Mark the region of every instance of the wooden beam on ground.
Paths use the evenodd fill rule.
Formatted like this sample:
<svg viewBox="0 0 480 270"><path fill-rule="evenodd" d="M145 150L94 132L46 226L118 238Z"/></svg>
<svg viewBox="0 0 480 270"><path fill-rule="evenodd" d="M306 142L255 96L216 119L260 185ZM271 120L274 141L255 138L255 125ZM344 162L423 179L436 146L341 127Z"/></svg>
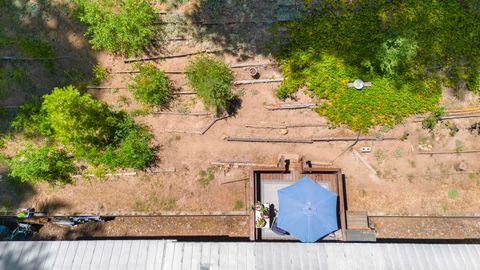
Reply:
<svg viewBox="0 0 480 270"><path fill-rule="evenodd" d="M432 155L449 154L465 154L480 153L480 150L467 150L465 151L445 151L425 152L418 152L415 154L422 155Z"/></svg>
<svg viewBox="0 0 480 270"><path fill-rule="evenodd" d="M6 56L2 56L4 57L0 57L0 60L7 61L36 61L53 60L67 58L71 58L71 56L55 57L46 57L30 58L20 57Z"/></svg>
<svg viewBox="0 0 480 270"><path fill-rule="evenodd" d="M166 112L160 111L158 112L153 112L153 114L170 115L188 116L207 116L211 114L208 112L192 112L188 113L172 112Z"/></svg>
<svg viewBox="0 0 480 270"><path fill-rule="evenodd" d="M145 171L149 174L164 173L172 173L176 172L176 168L174 167L164 168L152 167L154 168L149 168Z"/></svg>
<svg viewBox="0 0 480 270"><path fill-rule="evenodd" d="M125 59L124 62L125 63L141 62L148 61L177 58L186 57L199 54L208 53L206 54L212 53L216 53L224 51L222 50L205 50L203 51L195 52L191 53L187 53L174 55L170 55L156 56L140 58L135 58Z"/></svg>
<svg viewBox="0 0 480 270"><path fill-rule="evenodd" d="M229 115L225 116L224 116L216 118L209 122L205 127L200 130L200 134L202 135L206 133L214 124L220 120L221 120L225 119L231 116Z"/></svg>
<svg viewBox="0 0 480 270"><path fill-rule="evenodd" d="M283 81L283 78L279 78L275 79L266 79L248 80L242 80L234 81L233 84L236 85L254 84L263 83L275 83Z"/></svg>
<svg viewBox="0 0 480 270"><path fill-rule="evenodd" d="M114 176L134 176L138 174L135 172L126 172L124 173L109 173L101 175L87 174L83 174L75 175L71 176L74 178L89 177L101 176L105 177Z"/></svg>
<svg viewBox="0 0 480 270"><path fill-rule="evenodd" d="M210 163L212 164L210 165L220 166L224 166L226 165L236 167L270 167L274 168L277 167L276 165L272 164L267 164L253 163L249 161L228 160L225 161L220 160L220 161Z"/></svg>
<svg viewBox="0 0 480 270"><path fill-rule="evenodd" d="M141 72L138 70L119 70L121 71L116 71L110 73L112 74L133 74ZM162 71L166 74L186 74L186 72L184 71Z"/></svg>
<svg viewBox="0 0 480 270"><path fill-rule="evenodd" d="M302 109L306 109L311 108L315 106L315 104L284 104L280 105L265 105L264 107L268 110L287 110Z"/></svg>
<svg viewBox="0 0 480 270"><path fill-rule="evenodd" d="M129 88L124 86L118 87L113 87L97 86L87 86L86 89L96 89L100 90L117 89L127 89Z"/></svg>
<svg viewBox="0 0 480 270"><path fill-rule="evenodd" d="M459 115L449 115L441 117L439 120L449 120L454 119L471 118L475 118L480 117L480 114L463 114ZM423 122L423 121L425 118L421 119L412 121L415 123Z"/></svg>
<svg viewBox="0 0 480 270"><path fill-rule="evenodd" d="M339 141L343 142L352 141L376 141L395 140L400 140L400 138L394 137L381 137L365 136L363 137L353 137L314 137L311 139L315 142L330 142Z"/></svg>
<svg viewBox="0 0 480 270"><path fill-rule="evenodd" d="M180 133L195 134L204 135L214 124L220 120L230 117L230 115L226 115L228 116L224 116L212 119L208 124L199 131L178 130L174 129L166 129L163 131L167 132Z"/></svg>
<svg viewBox="0 0 480 270"><path fill-rule="evenodd" d="M234 64L230 65L230 68L238 68L251 67L264 66L273 65L276 63L269 62L265 62L263 63L246 63Z"/></svg>
<svg viewBox="0 0 480 270"><path fill-rule="evenodd" d="M276 143L297 143L312 144L313 140L309 138L294 138L272 137L261 137L239 136L227 136L223 139L227 141L242 142L255 142Z"/></svg>
<svg viewBox="0 0 480 270"><path fill-rule="evenodd" d="M314 123L308 124L310 123L306 123L304 124L280 124L276 125L266 124L262 125L262 124L247 124L244 126L248 128L267 129L280 129L295 128L314 127L326 127L329 125L322 123Z"/></svg>

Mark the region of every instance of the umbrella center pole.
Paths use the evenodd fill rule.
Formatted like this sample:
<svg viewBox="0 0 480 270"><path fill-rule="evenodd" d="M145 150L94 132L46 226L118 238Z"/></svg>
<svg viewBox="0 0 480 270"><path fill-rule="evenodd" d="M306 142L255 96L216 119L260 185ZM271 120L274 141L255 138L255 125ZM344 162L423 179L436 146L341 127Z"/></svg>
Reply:
<svg viewBox="0 0 480 270"><path fill-rule="evenodd" d="M310 216L309 217L314 215L316 211L316 207L310 202L307 202L303 208L303 212L306 216Z"/></svg>

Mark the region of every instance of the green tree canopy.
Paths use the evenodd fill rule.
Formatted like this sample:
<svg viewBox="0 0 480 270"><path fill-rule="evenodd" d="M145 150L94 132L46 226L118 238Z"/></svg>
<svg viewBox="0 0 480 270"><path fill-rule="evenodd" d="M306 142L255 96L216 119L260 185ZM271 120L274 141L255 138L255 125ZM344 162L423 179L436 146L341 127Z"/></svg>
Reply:
<svg viewBox="0 0 480 270"><path fill-rule="evenodd" d="M440 84L456 87L464 84L472 91L480 90L480 25L478 21L480 14L480 7L476 1L384 1L380 0L368 1L306 1L309 6L302 19L286 24L288 41L275 56L281 64L282 72L285 79L277 91L277 97L288 98L301 87L305 87L319 99L317 112L328 117L334 125L345 124L356 130L361 129L365 131L377 124L393 125L412 113L420 113L433 110L437 107L441 97ZM346 87L348 83L357 79L372 82L372 86L358 90Z"/></svg>
<svg viewBox="0 0 480 270"><path fill-rule="evenodd" d="M27 182L36 183L40 182L59 183L57 182L65 183L71 180L70 174L72 174L75 170L72 162L72 158L68 156L66 152L51 146L45 145L39 147L35 147L31 145L27 145L27 147L10 160L8 162L11 176L20 178L21 182Z"/></svg>
<svg viewBox="0 0 480 270"><path fill-rule="evenodd" d="M79 7L77 12L79 20L88 26L86 33L90 38L90 42L95 49L103 49L113 53L123 54L128 56L140 54L151 42L152 37L156 34L154 25L155 13L148 0L76 0Z"/></svg>
<svg viewBox="0 0 480 270"><path fill-rule="evenodd" d="M112 136L113 129L117 120L115 114L111 112L106 105L92 98L88 95L83 95L71 85L63 88L56 88L49 94L43 96L42 110L46 113L46 117L49 124L54 133L54 137L64 144L77 146L82 145L87 148L92 146L105 144L109 142Z"/></svg>

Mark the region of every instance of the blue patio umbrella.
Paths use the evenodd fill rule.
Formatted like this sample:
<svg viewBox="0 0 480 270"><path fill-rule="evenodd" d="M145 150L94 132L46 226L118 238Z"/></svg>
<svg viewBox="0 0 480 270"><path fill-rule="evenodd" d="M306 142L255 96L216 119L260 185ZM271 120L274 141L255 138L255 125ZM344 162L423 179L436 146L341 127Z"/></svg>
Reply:
<svg viewBox="0 0 480 270"><path fill-rule="evenodd" d="M314 242L332 232L338 230L337 217L337 194L325 189L310 178L306 176L300 180L285 188L278 190L279 208L277 226L293 235L303 242Z"/></svg>

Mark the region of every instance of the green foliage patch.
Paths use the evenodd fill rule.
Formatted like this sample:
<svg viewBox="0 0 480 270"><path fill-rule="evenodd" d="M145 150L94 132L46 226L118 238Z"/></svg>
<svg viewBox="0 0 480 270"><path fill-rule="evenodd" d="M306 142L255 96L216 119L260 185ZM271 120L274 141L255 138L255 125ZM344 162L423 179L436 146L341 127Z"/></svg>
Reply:
<svg viewBox="0 0 480 270"><path fill-rule="evenodd" d="M201 55L194 59L187 68L187 77L192 88L197 92L198 96L202 99L204 104L207 108L211 108L215 109L218 115L227 110L234 96L231 91L231 84L233 80L233 75L227 66L221 61L213 57L206 55Z"/></svg>
<svg viewBox="0 0 480 270"><path fill-rule="evenodd" d="M95 49L102 49L110 52L129 56L141 54L151 42L151 40L156 33L154 23L155 17L155 12L148 0L75 0L78 5L77 16L80 21L86 24L88 28L86 33L90 38L90 42Z"/></svg>
<svg viewBox="0 0 480 270"><path fill-rule="evenodd" d="M133 83L129 85L129 89L133 94L137 100L143 104L155 106L161 106L163 107L168 105L172 97L172 86L170 81L163 71L157 69L154 65L150 63L144 64L139 66L140 74L133 76Z"/></svg>
<svg viewBox="0 0 480 270"><path fill-rule="evenodd" d="M275 56L281 65L285 79L277 91L278 98L287 98L303 86L318 99L319 107L316 111L329 118L334 125L345 124L356 130L365 130L377 124L393 125L412 113L420 113L435 109L440 99L440 82L459 85L464 81L470 90L478 91L480 84L480 25L478 21L480 9L473 1L467 1L463 4L457 1L436 1L432 3L423 1L389 2L376 0L372 1L323 1L316 6L312 6L300 21L286 23L289 43ZM361 89L347 88L347 83L356 79L372 82L372 86Z"/></svg>
<svg viewBox="0 0 480 270"><path fill-rule="evenodd" d="M33 136L43 136L53 139L71 151L76 160L85 160L97 167L116 168L127 168L142 169L148 166L155 156L154 151L150 146L151 135L147 129L139 125L124 112L115 112L110 110L108 106L94 99L86 94L82 94L75 88L71 86L56 88L49 94L43 96L41 100L33 101L22 106L18 115L12 123L13 130Z"/></svg>
<svg viewBox="0 0 480 270"><path fill-rule="evenodd" d="M38 147L34 147L31 145L27 145L27 147L16 154L17 155L7 162L10 169L10 176L17 177L23 182L29 182L36 183L44 181L51 183L66 183L71 181L70 174L75 171L72 160L65 151L59 150L52 146L45 145Z"/></svg>

